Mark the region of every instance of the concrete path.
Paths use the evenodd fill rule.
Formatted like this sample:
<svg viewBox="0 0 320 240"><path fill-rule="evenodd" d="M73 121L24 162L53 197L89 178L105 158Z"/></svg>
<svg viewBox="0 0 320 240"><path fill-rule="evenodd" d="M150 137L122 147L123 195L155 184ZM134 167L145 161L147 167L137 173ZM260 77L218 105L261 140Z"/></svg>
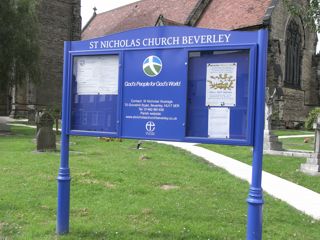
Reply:
<svg viewBox="0 0 320 240"><path fill-rule="evenodd" d="M290 205L315 219L320 220L320 194L271 174L263 171L262 178L262 187L264 191L276 198L286 202ZM214 152L195 145L191 143L165 142L159 142L177 147L185 150L204 159L209 162L228 171L231 174L250 183L251 181L251 173L252 169L251 166L236 160Z"/></svg>
<svg viewBox="0 0 320 240"><path fill-rule="evenodd" d="M297 138L310 137L314 137L314 134L306 134L302 135L296 135L282 136L278 136L279 139L292 138Z"/></svg>
<svg viewBox="0 0 320 240"><path fill-rule="evenodd" d="M19 123L7 123L11 126L18 126L25 127L34 128L35 130L36 126L32 125L30 125Z"/></svg>
<svg viewBox="0 0 320 240"><path fill-rule="evenodd" d="M8 124L11 120L12 122L12 119L8 117L0 117L0 131L3 135L3 133L7 133L10 132L10 126Z"/></svg>
<svg viewBox="0 0 320 240"><path fill-rule="evenodd" d="M13 121L13 119L9 117L5 116L0 116L0 124L5 124L9 122Z"/></svg>

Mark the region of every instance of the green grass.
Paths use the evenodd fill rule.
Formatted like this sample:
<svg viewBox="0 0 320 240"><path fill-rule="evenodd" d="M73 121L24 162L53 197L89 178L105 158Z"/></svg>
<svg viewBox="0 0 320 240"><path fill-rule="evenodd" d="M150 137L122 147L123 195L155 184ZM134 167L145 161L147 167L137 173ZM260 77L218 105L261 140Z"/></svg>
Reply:
<svg viewBox="0 0 320 240"><path fill-rule="evenodd" d="M289 157L281 156L268 155L264 155L263 160L263 170L275 175L293 182L317 192L320 193L320 177L306 175L299 171L301 163L306 163L306 158ZM251 165L252 161L252 152L251 147L228 146L224 145L200 145L206 148L222 154L233 158L240 161Z"/></svg>
<svg viewBox="0 0 320 240"><path fill-rule="evenodd" d="M244 182L213 166L209 165L199 158L172 147L151 142L143 143L144 150L135 150L136 141L128 140L121 142L105 142L91 137L72 137L70 148L71 192L70 235L59 237L55 236L56 210L56 180L59 164L59 153L34 153L35 145L33 141L34 129L26 129L12 126L15 136L0 136L1 167L0 182L0 239L117 239L143 240L156 239L217 239L245 239L247 206L245 201L249 186ZM265 194L263 239L275 239L280 240L297 239L311 240L318 239L320 232L320 223ZM160 189L164 184L177 187L170 190Z"/></svg>
<svg viewBox="0 0 320 240"><path fill-rule="evenodd" d="M296 150L309 151L313 151L314 149L314 137L310 137L306 138L289 138L279 139L279 141L283 143L283 148L287 150ZM306 143L305 140L308 139L308 140Z"/></svg>
<svg viewBox="0 0 320 240"><path fill-rule="evenodd" d="M314 137L304 137L300 138L283 138L278 140L283 143L283 148L286 150L296 150L309 151L313 151L314 149ZM272 133L278 136L282 136L299 135L310 135L314 134L314 131L300 130L273 130ZM305 142L306 138L309 141Z"/></svg>

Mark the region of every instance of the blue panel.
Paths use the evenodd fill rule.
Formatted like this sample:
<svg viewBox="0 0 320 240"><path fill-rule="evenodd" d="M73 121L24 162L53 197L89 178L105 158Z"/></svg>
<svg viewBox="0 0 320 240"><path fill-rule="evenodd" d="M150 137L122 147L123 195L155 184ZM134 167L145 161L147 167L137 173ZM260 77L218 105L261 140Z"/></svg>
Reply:
<svg viewBox="0 0 320 240"><path fill-rule="evenodd" d="M75 62L83 56L75 56L74 58L74 62L72 80L72 89L71 108L71 112L70 129L72 130L81 131L102 132L114 134L118 133L118 126L117 122L118 114L118 108L119 96L115 94L85 94L80 95L77 91L77 76L76 66ZM100 56L106 56L105 54ZM84 57L88 58L88 56L84 56ZM92 79L93 83L95 81Z"/></svg>
<svg viewBox="0 0 320 240"><path fill-rule="evenodd" d="M249 100L248 96L249 84L249 50L236 50L234 51L207 51L191 52L189 57L188 88L188 97L187 124L186 135L189 137L201 137L208 138L208 108L205 104L206 94L206 77L207 63L228 63L237 62L237 72L236 107L230 107L230 139L240 139L244 140L247 139L248 129L248 114Z"/></svg>
<svg viewBox="0 0 320 240"><path fill-rule="evenodd" d="M80 95L74 94L73 97L71 117L71 129L74 130L96 131L113 132L117 131L116 119L117 115L117 109L118 95Z"/></svg>
<svg viewBox="0 0 320 240"><path fill-rule="evenodd" d="M126 66L124 69L122 121L122 133L123 137L132 138L153 139L182 140L184 137L184 132L186 88L186 65L183 56L187 53L183 50L171 49L173 50L160 50L130 51L126 52L124 58L124 63ZM152 61L154 63L151 68Z"/></svg>

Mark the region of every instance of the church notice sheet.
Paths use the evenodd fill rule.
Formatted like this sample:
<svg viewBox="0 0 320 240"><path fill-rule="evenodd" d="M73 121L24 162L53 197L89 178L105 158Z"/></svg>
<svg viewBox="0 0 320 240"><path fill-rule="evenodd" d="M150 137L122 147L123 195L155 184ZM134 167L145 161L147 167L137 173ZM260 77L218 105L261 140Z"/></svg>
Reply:
<svg viewBox="0 0 320 240"><path fill-rule="evenodd" d="M209 108L208 121L208 136L211 138L225 138L223 139L229 138L230 126L230 109L228 108Z"/></svg>
<svg viewBox="0 0 320 240"><path fill-rule="evenodd" d="M237 68L237 63L207 63L206 84L206 106L236 106L236 90Z"/></svg>
<svg viewBox="0 0 320 240"><path fill-rule="evenodd" d="M75 70L77 86L77 94L80 95L118 95L119 67L119 55L102 55L100 56L83 56L75 57Z"/></svg>

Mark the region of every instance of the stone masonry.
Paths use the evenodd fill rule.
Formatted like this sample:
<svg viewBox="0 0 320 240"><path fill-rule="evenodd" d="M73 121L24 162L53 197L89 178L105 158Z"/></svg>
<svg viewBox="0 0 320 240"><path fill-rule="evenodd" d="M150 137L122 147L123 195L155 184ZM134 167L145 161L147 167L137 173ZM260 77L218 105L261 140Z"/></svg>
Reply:
<svg viewBox="0 0 320 240"><path fill-rule="evenodd" d="M41 83L36 85L36 86L27 80L23 86L17 86L13 92L13 102L15 103L11 112L11 116L22 116L26 117L29 110L46 108L49 109L61 108L62 81L63 73L63 57L64 41L75 40L80 40L81 30L80 0L55 0L51 1L45 0L39 0L38 10L39 16L38 14L40 33L39 42L40 46L41 78Z"/></svg>
<svg viewBox="0 0 320 240"><path fill-rule="evenodd" d="M270 89L277 87L282 89L284 96L282 100L278 102L274 108L274 112L272 121L272 125L282 128L291 128L295 127L300 123L304 121L309 111L313 108L319 105L319 79L317 79L315 67L320 58L315 58L315 49L317 41L317 38L314 30L304 26L300 18L291 15L282 1L274 1L275 5L270 20L269 45L268 60L268 80L267 84ZM286 30L289 23L293 17L300 26L302 37L301 84L301 88L291 88L285 85L284 81L285 76L286 46ZM305 5L307 1L301 0L294 1L301 5Z"/></svg>

